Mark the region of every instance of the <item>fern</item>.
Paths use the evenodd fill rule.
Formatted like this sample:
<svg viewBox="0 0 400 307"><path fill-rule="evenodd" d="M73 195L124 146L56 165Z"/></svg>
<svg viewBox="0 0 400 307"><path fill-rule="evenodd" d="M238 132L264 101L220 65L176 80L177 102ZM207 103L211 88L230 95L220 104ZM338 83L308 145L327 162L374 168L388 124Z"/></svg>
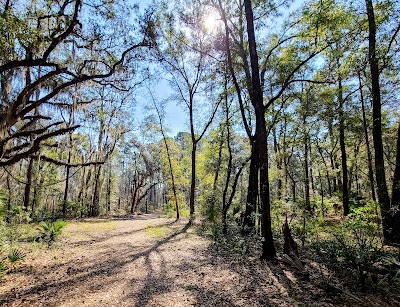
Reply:
<svg viewBox="0 0 400 307"><path fill-rule="evenodd" d="M64 221L60 220L52 223L41 222L38 229L39 229L39 234L36 240L37 241L41 242L45 242L50 246L53 244L60 235L62 230L66 225L67 223Z"/></svg>
<svg viewBox="0 0 400 307"><path fill-rule="evenodd" d="M21 250L14 248L12 249L11 249L7 257L7 258L11 264L15 264L20 261L24 259L25 257L25 255Z"/></svg>

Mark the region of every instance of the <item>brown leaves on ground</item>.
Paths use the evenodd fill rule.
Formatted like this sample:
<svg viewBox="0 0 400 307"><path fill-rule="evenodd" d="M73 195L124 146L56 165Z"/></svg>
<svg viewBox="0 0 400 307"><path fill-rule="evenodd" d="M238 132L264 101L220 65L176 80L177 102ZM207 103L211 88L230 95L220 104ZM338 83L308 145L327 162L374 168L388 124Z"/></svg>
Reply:
<svg viewBox="0 0 400 307"><path fill-rule="evenodd" d="M303 281L296 276L290 268L277 261L268 264L258 259L217 253L210 247L210 241L196 235L193 229L169 219L153 214L116 219L92 219L70 223L65 230L60 242L53 249L39 251L30 255L18 273L6 276L0 284L0 305L11 306L314 306L361 306L363 300L358 301L341 293L327 293L319 287L317 278L312 275L309 281ZM368 305L375 302L369 298L363 302Z"/></svg>

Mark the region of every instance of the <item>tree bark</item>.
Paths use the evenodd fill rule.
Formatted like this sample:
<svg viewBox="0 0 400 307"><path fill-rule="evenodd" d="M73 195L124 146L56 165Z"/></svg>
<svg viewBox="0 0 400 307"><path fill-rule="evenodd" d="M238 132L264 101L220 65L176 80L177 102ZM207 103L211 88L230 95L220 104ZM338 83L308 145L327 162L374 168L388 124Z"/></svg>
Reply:
<svg viewBox="0 0 400 307"><path fill-rule="evenodd" d="M69 185L70 175L71 166L69 165L71 162L71 154L73 143L72 136L72 132L71 130L68 134L68 164L66 167L65 185L63 201L63 205L62 212L65 218L66 214L68 198ZM73 126L74 124L74 119L75 107L77 100L77 87L75 86L74 98L72 108L71 106L69 121L68 126Z"/></svg>
<svg viewBox="0 0 400 307"><path fill-rule="evenodd" d="M10 175L7 173L6 181L8 193L7 204L7 211L10 212L11 208L12 192L11 188Z"/></svg>
<svg viewBox="0 0 400 307"><path fill-rule="evenodd" d="M112 172L111 161L109 164L108 177L107 186L106 203L107 212L109 213L111 210L111 194L112 176Z"/></svg>
<svg viewBox="0 0 400 307"><path fill-rule="evenodd" d="M227 232L227 212L230 204L227 203L227 194L230 180L232 171L232 164L233 158L231 144L230 122L229 119L229 108L227 96L227 92L225 95L225 115L227 136L227 140L226 138L228 153L229 153L227 171L224 189L223 191L222 204L223 206L222 211L222 215L223 233L226 234ZM226 86L226 81L225 84Z"/></svg>
<svg viewBox="0 0 400 307"><path fill-rule="evenodd" d="M27 212L30 206L30 196L32 183L33 169L34 159L31 157L29 157L29 161L27 171L25 187L24 192L24 208Z"/></svg>
<svg viewBox="0 0 400 307"><path fill-rule="evenodd" d="M339 113L339 138L341 154L342 174L342 186L343 208L343 213L346 217L349 213L349 192L348 175L347 160L345 140L345 135L344 128L345 130L344 108L343 93L342 80L339 74L338 84L338 88L339 92L338 91Z"/></svg>
<svg viewBox="0 0 400 307"><path fill-rule="evenodd" d="M364 98L362 89L361 76L359 71L358 73L359 84L360 92L360 97L362 109L363 123L364 132L366 144L367 151L368 171L368 176L370 184L371 190L371 196L374 202L376 200L375 188L374 177L373 166L372 161L372 157L370 145L368 131L368 127L366 117Z"/></svg>
<svg viewBox="0 0 400 307"><path fill-rule="evenodd" d="M218 152L217 165L215 171L213 183L212 194L209 206L209 212L211 213L215 211L216 196L218 183L218 180L221 168L222 158L222 152L224 140L224 134L222 130L220 137L219 143ZM229 170L229 166L228 164L228 168Z"/></svg>
<svg viewBox="0 0 400 307"><path fill-rule="evenodd" d="M339 183L338 185L337 179L335 157L335 151L336 145L334 141L334 137L333 128L332 117L328 118L328 128L331 146L331 150L329 153L329 159L331 166L332 171L333 173L332 178L333 192L337 192Z"/></svg>
<svg viewBox="0 0 400 307"><path fill-rule="evenodd" d="M195 203L194 205L195 199L196 179L196 153L197 145L196 141L192 139L192 145L191 166L191 179L190 198L189 202L190 220L191 223L194 219L195 209Z"/></svg>
<svg viewBox="0 0 400 307"><path fill-rule="evenodd" d="M386 181L383 146L382 133L382 121L381 100L381 96L379 80L379 72L378 61L376 55L376 27L374 11L372 0L365 0L368 20L369 32L369 51L368 55L371 74L372 97L373 117L373 138L375 153L375 169L378 199L381 207L383 233L385 241L391 243L400 243L400 240L395 241L393 230L393 223L390 211L390 200Z"/></svg>
<svg viewBox="0 0 400 307"><path fill-rule="evenodd" d="M66 217L67 209L68 194L69 186L70 170L70 166L67 165L66 168L66 174L65 178L66 178L65 182L65 186L63 200L62 211L63 217ZM72 163L71 162L71 148L69 148L68 155L68 164ZM72 138L71 135L70 137Z"/></svg>
<svg viewBox="0 0 400 307"><path fill-rule="evenodd" d="M218 4L221 12L221 15L225 30L225 40L227 60L228 69L229 69L238 99L242 120L245 130L250 142L251 152L249 175L246 204L243 224L243 228L254 229L255 223L255 217L254 215L256 210L258 193L258 162L257 155L255 151L255 137L253 136L245 114L245 109L240 88L239 81L237 80L233 64L230 42L230 33L226 16L221 0L218 0ZM250 91L251 85L251 79L247 62L246 56L241 54L245 66L246 82ZM240 24L242 24L242 18L240 14Z"/></svg>
<svg viewBox="0 0 400 307"><path fill-rule="evenodd" d="M392 210L393 214L392 219L392 227L393 227L391 235L392 242L399 244L400 242L400 122L399 120L398 129L397 141L396 150L396 162L394 174L393 178L392 193Z"/></svg>
<svg viewBox="0 0 400 307"><path fill-rule="evenodd" d="M304 142L304 174L305 174L304 178L305 198L305 210L309 212L311 211L310 197L310 193L309 164L308 154L309 154L308 136L307 129L307 124L306 120L307 116L307 111L303 110L304 113L303 118L303 126L304 134L303 138ZM308 106L304 106L305 109Z"/></svg>
<svg viewBox="0 0 400 307"><path fill-rule="evenodd" d="M276 163L278 172L277 185L277 198L279 201L282 197L282 158L280 155L276 133L276 129L275 128L271 131L273 131L274 145L274 150Z"/></svg>
<svg viewBox="0 0 400 307"><path fill-rule="evenodd" d="M258 193L258 168L259 170L258 163L258 158L256 146L256 141L251 138L251 156L250 161L248 183L247 194L247 198L245 212L244 221L244 225L250 229L254 229L255 225L255 215L257 203Z"/></svg>
<svg viewBox="0 0 400 307"><path fill-rule="evenodd" d="M100 196L103 183L103 179L101 174L102 172L102 165L98 165L96 166L95 167L95 173L94 184L93 197L92 204L90 212L90 216L94 217L99 215L100 213Z"/></svg>
<svg viewBox="0 0 400 307"><path fill-rule="evenodd" d="M322 149L319 145L318 142L318 138L317 141L317 145L318 151L320 155L325 168L325 175L328 185L328 193L332 198L332 189L330 176L328 171L328 167L324 156L323 153Z"/></svg>
<svg viewBox="0 0 400 307"><path fill-rule="evenodd" d="M270 211L270 198L269 189L268 166L268 157L267 132L265 118L265 108L263 104L263 98L260 79L258 60L254 27L254 18L251 4L251 0L244 0L245 8L250 57L252 72L252 89L253 97L252 102L256 115L256 140L255 145L258 156L258 163L260 174L260 206L262 210L261 214L262 218L262 227L261 227L263 239L262 250L262 258L268 260L274 259L276 254L272 233L272 229Z"/></svg>

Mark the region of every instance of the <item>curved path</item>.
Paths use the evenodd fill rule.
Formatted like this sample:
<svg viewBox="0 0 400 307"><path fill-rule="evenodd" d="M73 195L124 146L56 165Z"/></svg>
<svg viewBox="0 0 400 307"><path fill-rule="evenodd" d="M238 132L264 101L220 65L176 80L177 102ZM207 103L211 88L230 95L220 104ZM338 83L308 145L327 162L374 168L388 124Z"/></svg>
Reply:
<svg viewBox="0 0 400 307"><path fill-rule="evenodd" d="M307 288L277 262L270 265L253 258L245 259L233 255L221 257L210 248L211 243L195 234L193 229L185 227L184 223L173 223L173 219L169 219L153 214L120 219L90 219L85 221L69 223L60 240L52 249L34 251L21 267L20 272L6 276L0 284L0 305L9 306L177 306L300 306L304 305L331 306L341 303L325 295L313 285Z"/></svg>

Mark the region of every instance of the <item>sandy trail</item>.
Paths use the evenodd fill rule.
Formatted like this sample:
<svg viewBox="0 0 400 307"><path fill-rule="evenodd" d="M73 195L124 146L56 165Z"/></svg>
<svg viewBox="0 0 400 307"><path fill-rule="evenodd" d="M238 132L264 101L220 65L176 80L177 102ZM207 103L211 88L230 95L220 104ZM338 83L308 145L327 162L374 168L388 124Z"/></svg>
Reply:
<svg viewBox="0 0 400 307"><path fill-rule="evenodd" d="M172 224L173 220L153 214L119 219L90 219L85 221L69 223L56 247L49 250L42 250L32 253L21 268L20 272L6 276L0 286L0 305L9 306L299 306L304 305L333 306L332 300L316 291L304 287L290 272L283 269L278 264L268 265L257 259L244 259L234 255L226 257L218 256L210 247L211 242L196 235L193 229L185 227L184 222Z"/></svg>

